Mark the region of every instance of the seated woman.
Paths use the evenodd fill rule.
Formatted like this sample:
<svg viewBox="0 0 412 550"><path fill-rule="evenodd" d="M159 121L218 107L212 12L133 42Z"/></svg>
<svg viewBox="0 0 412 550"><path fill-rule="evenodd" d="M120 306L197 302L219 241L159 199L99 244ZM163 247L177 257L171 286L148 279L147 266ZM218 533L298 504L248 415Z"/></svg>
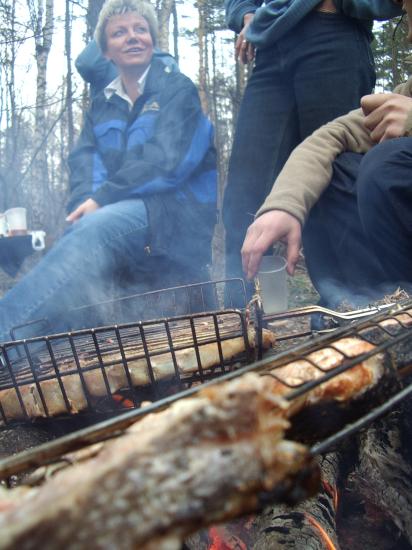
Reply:
<svg viewBox="0 0 412 550"><path fill-rule="evenodd" d="M120 75L95 98L88 113L77 145L69 158L71 195L69 200L67 221L71 226L39 264L0 301L0 341L10 340L10 328L35 319L48 318L54 330L67 330L67 311L74 307L103 300L116 271L132 271L136 280L149 276L159 267L189 271L210 261L212 235L215 222L216 194L216 166L212 126L202 112L197 91L193 83L180 72L170 71L166 65L152 56L156 41L157 23L154 8L145 0L107 0L101 11L94 35L104 55L116 65Z"/></svg>

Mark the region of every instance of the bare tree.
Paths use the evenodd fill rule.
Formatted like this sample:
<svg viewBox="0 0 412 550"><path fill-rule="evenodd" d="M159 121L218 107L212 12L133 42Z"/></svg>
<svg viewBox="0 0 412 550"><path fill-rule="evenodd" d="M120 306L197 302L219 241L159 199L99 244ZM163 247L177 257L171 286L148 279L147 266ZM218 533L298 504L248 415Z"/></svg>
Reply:
<svg viewBox="0 0 412 550"><path fill-rule="evenodd" d="M177 63L179 63L179 42L178 44L179 30L178 17L176 3L174 1L172 13L173 21L173 54L175 58Z"/></svg>
<svg viewBox="0 0 412 550"><path fill-rule="evenodd" d="M87 42L92 39L95 28L97 23L98 17L105 0L88 0L88 5L86 18L87 24L87 29L86 38Z"/></svg>
<svg viewBox="0 0 412 550"><path fill-rule="evenodd" d="M18 107L18 93L16 81L16 61L19 47L24 38L24 25L17 20L16 8L17 4L16 0L8 1L0 1L0 20L2 24L0 28L0 126L1 130L0 135L0 209L3 210L12 205L22 203L23 191L20 178L24 153L24 142L22 138L23 134L27 134L26 125L22 125L23 110Z"/></svg>
<svg viewBox="0 0 412 550"><path fill-rule="evenodd" d="M65 9L65 49L67 69L66 84L66 98L67 124L67 137L68 147L71 151L74 143L74 129L73 106L73 93L72 70L71 41L71 23L72 19L71 14L71 4L70 0L66 0Z"/></svg>
<svg viewBox="0 0 412 550"><path fill-rule="evenodd" d="M159 25L159 29L158 44L160 49L167 52L169 51L169 26L170 20L175 4L175 0L157 0L156 7L157 14Z"/></svg>
<svg viewBox="0 0 412 550"><path fill-rule="evenodd" d="M198 0L197 2L199 21L197 32L198 36L199 57L199 93L202 106L205 113L209 112L208 88L207 83L208 66L207 43L207 2L204 0Z"/></svg>
<svg viewBox="0 0 412 550"><path fill-rule="evenodd" d="M35 56L37 69L34 141L38 147L32 164L30 188L32 223L33 227L45 227L47 219L45 204L46 195L49 184L49 180L46 143L47 134L46 115L47 93L47 64L52 42L54 27L54 5L53 0L27 0L35 43Z"/></svg>

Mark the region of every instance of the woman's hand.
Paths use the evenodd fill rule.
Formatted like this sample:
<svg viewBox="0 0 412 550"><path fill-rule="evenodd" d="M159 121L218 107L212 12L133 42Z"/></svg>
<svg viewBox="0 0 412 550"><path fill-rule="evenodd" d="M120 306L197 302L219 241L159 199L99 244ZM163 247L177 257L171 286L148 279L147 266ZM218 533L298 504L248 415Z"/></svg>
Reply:
<svg viewBox="0 0 412 550"><path fill-rule="evenodd" d="M77 221L82 217L96 210L100 207L97 202L90 198L81 204L72 212L67 216L66 221L70 223L73 223Z"/></svg>
<svg viewBox="0 0 412 550"><path fill-rule="evenodd" d="M286 243L287 247L287 270L290 275L293 275L296 264L299 258L299 254L301 245L301 226L299 221L293 216L286 212L278 210L273 210L265 213L260 216L249 226L243 246L241 250L243 269L248 280L252 279L258 271L263 254L267 251L269 247L280 241Z"/></svg>
<svg viewBox="0 0 412 550"><path fill-rule="evenodd" d="M253 45L247 41L246 37L246 33L247 29L254 17L254 13L249 13L244 16L244 25L240 33L237 38L235 47L236 51L236 59L237 59L244 64L251 62L254 58L255 54L255 49Z"/></svg>

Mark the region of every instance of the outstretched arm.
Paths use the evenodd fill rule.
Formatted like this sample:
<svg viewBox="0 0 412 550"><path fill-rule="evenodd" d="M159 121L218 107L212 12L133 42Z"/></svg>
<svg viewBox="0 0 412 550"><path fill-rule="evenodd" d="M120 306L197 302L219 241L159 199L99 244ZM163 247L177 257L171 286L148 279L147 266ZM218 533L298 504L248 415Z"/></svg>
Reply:
<svg viewBox="0 0 412 550"><path fill-rule="evenodd" d="M298 257L301 244L301 230L310 209L317 201L331 179L334 161L339 154L345 151L366 152L373 144L364 123L365 118L360 108L320 128L295 149L276 180L271 192L258 212L255 222L249 227L242 250L243 268L248 279L253 278L257 271L263 254L278 241L284 242L287 246L288 273L293 274Z"/></svg>

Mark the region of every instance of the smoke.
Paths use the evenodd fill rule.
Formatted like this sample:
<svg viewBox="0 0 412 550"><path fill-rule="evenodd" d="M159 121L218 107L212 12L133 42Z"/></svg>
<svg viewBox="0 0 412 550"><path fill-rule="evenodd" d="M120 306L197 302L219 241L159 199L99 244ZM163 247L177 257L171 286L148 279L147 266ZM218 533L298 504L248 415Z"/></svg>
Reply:
<svg viewBox="0 0 412 550"><path fill-rule="evenodd" d="M321 304L335 310L343 307L350 307L354 309L365 307L392 297L396 294L401 297L400 289L404 290L410 297L412 294L412 286L410 282L403 281L393 282L383 282L368 286L353 288L347 285L342 284L341 282L331 278L326 278L318 282L317 289L321 297Z"/></svg>

